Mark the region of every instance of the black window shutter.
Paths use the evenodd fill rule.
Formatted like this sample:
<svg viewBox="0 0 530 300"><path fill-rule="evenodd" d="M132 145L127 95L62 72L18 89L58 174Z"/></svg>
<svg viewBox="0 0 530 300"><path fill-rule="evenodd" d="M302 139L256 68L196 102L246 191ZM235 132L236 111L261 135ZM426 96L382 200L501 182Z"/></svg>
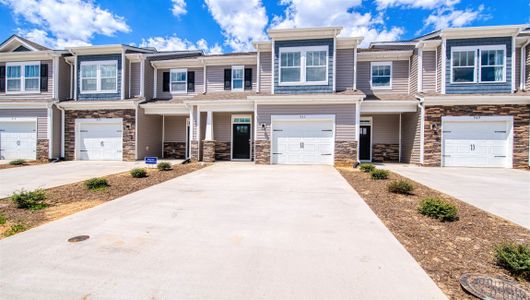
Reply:
<svg viewBox="0 0 530 300"><path fill-rule="evenodd" d="M163 72L163 86L162 91L165 92L169 92L170 90L170 72Z"/></svg>
<svg viewBox="0 0 530 300"><path fill-rule="evenodd" d="M244 89L247 90L251 90L252 88L252 69L250 68L245 68L244 71Z"/></svg>
<svg viewBox="0 0 530 300"><path fill-rule="evenodd" d="M40 88L41 92L47 92L48 90L48 64L41 64L40 69Z"/></svg>
<svg viewBox="0 0 530 300"><path fill-rule="evenodd" d="M195 72L193 71L189 71L187 75L187 88L188 92L195 92Z"/></svg>
<svg viewBox="0 0 530 300"><path fill-rule="evenodd" d="M230 69L225 69L224 72L224 90L231 90L231 74L232 70Z"/></svg>
<svg viewBox="0 0 530 300"><path fill-rule="evenodd" d="M6 91L5 80L6 82L6 67L4 66L0 66L0 92L2 92L2 93Z"/></svg>

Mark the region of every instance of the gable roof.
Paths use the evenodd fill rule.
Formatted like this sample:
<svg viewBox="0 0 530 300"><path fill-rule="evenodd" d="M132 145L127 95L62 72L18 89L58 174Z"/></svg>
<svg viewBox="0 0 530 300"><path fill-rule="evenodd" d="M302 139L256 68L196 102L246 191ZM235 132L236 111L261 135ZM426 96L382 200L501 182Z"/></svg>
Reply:
<svg viewBox="0 0 530 300"><path fill-rule="evenodd" d="M38 44L20 36L14 34L0 44L0 52L4 52L4 50L10 48L8 47L14 43L17 43L23 46L29 50L32 51L43 51L52 50L42 45ZM10 52L14 50L19 48L21 46L17 46L17 47L12 48Z"/></svg>

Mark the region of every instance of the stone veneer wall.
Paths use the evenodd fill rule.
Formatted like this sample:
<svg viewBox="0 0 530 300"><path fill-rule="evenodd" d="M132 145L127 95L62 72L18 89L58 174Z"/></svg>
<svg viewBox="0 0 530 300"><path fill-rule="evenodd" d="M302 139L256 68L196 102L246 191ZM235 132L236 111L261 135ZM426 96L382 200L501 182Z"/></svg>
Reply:
<svg viewBox="0 0 530 300"><path fill-rule="evenodd" d="M37 139L36 152L36 156L37 160L48 160L49 158L49 140L47 139L39 139L38 141Z"/></svg>
<svg viewBox="0 0 530 300"><path fill-rule="evenodd" d="M203 141L203 161L206 162L215 162L215 151L216 141L212 140L207 140Z"/></svg>
<svg viewBox="0 0 530 300"><path fill-rule="evenodd" d="M270 141L266 140L256 140L255 143L255 163L258 164L267 164L267 165L271 163L271 156L270 149L271 145Z"/></svg>
<svg viewBox="0 0 530 300"><path fill-rule="evenodd" d="M199 142L195 140L193 141L191 141L190 150L190 159L194 161L198 161L198 158Z"/></svg>
<svg viewBox="0 0 530 300"><path fill-rule="evenodd" d="M351 166L357 162L357 141L335 141L335 153L334 164L337 166Z"/></svg>
<svg viewBox="0 0 530 300"><path fill-rule="evenodd" d="M529 131L530 105L470 105L468 106L430 106L426 107L425 112L424 161L424 165L429 166L441 166L441 116L514 116L513 130L514 134L513 141L513 168L528 168L529 142ZM431 129L433 124L436 124L436 130Z"/></svg>
<svg viewBox="0 0 530 300"><path fill-rule="evenodd" d="M72 160L75 158L75 119L90 119L97 118L101 119L110 118L123 118L123 160L132 161L136 159L135 154L135 110L131 109L126 109L122 110L75 110L71 111L67 110L65 112L65 159Z"/></svg>
<svg viewBox="0 0 530 300"><path fill-rule="evenodd" d="M399 144L374 144L372 147L372 161L375 162L395 162L399 161Z"/></svg>
<svg viewBox="0 0 530 300"><path fill-rule="evenodd" d="M224 142L216 141L215 146L215 160L218 161L230 161L231 159L231 143L229 142Z"/></svg>
<svg viewBox="0 0 530 300"><path fill-rule="evenodd" d="M186 149L186 142L164 142L164 158L171 159L185 159Z"/></svg>

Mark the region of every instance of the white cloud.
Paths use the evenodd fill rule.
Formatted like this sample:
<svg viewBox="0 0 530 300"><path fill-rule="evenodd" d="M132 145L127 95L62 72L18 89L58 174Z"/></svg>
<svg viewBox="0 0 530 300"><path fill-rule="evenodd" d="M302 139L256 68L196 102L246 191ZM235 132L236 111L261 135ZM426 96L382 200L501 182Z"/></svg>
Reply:
<svg viewBox="0 0 530 300"><path fill-rule="evenodd" d="M342 26L343 30L340 36L364 36L362 46L367 46L371 41L395 40L399 38L404 32L403 28L397 27L385 28L382 15L373 16L371 13L361 13L354 10L362 4L362 0L315 0L311 1L303 0L282 0L280 4L287 5L284 15L274 17L273 22L273 27L280 28L296 28L309 27L332 26Z"/></svg>
<svg viewBox="0 0 530 300"><path fill-rule="evenodd" d="M118 32L129 32L130 29L123 17L114 14L108 10L102 8L89 0L0 0L0 3L9 7L13 12L15 16L37 28L21 30L18 32L30 38L33 37L51 47L63 47L89 44L94 35L99 34L107 36L111 36Z"/></svg>
<svg viewBox="0 0 530 300"><path fill-rule="evenodd" d="M174 16L178 17L187 13L186 4L185 0L172 0L172 12Z"/></svg>
<svg viewBox="0 0 530 300"><path fill-rule="evenodd" d="M470 9L463 10L459 10L451 8L447 8L439 9L434 12L425 19L424 23L425 27L433 26L436 30L451 27L462 27L468 25L474 21L483 17L482 12L484 10L484 6L482 5L476 10Z"/></svg>
<svg viewBox="0 0 530 300"><path fill-rule="evenodd" d="M237 51L245 51L252 50L252 41L259 40L265 40L266 36L264 31L268 22L268 18L264 7L261 0L205 0L207 6L214 19L220 26L225 37L225 43L233 49Z"/></svg>
<svg viewBox="0 0 530 300"><path fill-rule="evenodd" d="M460 0L375 0L376 3L379 9L384 9L392 7L398 7L400 6L412 8L433 9L439 7L450 7L460 2Z"/></svg>
<svg viewBox="0 0 530 300"><path fill-rule="evenodd" d="M146 39L142 39L142 41L139 46L142 47L154 47L160 51L190 50L202 50L208 53L215 54L222 53L222 48L219 44L215 44L210 47L206 40L202 39L199 40L195 43L185 39L182 39L174 35L173 36L165 37L157 36L159 37L151 37Z"/></svg>

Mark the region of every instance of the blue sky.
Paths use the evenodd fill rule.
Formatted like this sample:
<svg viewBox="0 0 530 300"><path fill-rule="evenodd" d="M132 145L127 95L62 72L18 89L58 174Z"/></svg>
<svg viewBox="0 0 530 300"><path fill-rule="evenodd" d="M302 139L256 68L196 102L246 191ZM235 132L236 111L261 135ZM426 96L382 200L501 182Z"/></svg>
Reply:
<svg viewBox="0 0 530 300"><path fill-rule="evenodd" d="M251 41L266 39L266 30L275 27L343 26L343 36L365 36L365 44L375 40L407 39L430 31L447 27L517 24L530 23L530 0L377 0L371 1L363 0L190 0L0 0L0 33L3 39L15 33L54 48L93 44L120 43L156 47L161 50L190 49L202 49L212 53L252 50Z"/></svg>

